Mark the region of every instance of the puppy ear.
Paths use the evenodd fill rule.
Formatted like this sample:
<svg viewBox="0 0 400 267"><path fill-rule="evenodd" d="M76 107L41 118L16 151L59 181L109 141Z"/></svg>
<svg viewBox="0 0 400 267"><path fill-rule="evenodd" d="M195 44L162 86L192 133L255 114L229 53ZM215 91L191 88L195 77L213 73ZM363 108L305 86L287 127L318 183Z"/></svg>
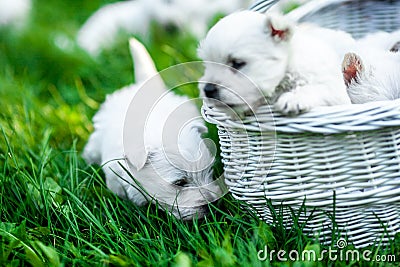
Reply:
<svg viewBox="0 0 400 267"><path fill-rule="evenodd" d="M395 43L390 50L390 52L394 52L397 53L400 49L400 41L399 41Z"/></svg>
<svg viewBox="0 0 400 267"><path fill-rule="evenodd" d="M347 53L344 57L342 64L342 70L344 81L347 87L348 86L354 81L357 83L360 75L364 70L364 66L361 59L357 54L353 53Z"/></svg>
<svg viewBox="0 0 400 267"><path fill-rule="evenodd" d="M274 40L279 41L288 41L291 37L293 34L293 24L288 20L282 16L277 15L273 14L275 15L268 15L266 19L265 30L265 32L271 36Z"/></svg>
<svg viewBox="0 0 400 267"><path fill-rule="evenodd" d="M143 168L147 161L149 155L146 149L137 147L136 149L132 149L131 151L125 151L126 155L125 156L129 161L136 169L138 171L139 171Z"/></svg>
<svg viewBox="0 0 400 267"><path fill-rule="evenodd" d="M162 90L161 93L165 90L166 87L163 81L157 71L154 62L146 49L143 44L136 39L132 37L129 41L129 46L134 65L134 70L135 82L138 83L144 82L147 80L151 79L154 84L152 87L156 90L157 89Z"/></svg>
<svg viewBox="0 0 400 267"><path fill-rule="evenodd" d="M192 126L192 128L196 130L201 134L206 133L208 132L208 128L200 121L195 123Z"/></svg>

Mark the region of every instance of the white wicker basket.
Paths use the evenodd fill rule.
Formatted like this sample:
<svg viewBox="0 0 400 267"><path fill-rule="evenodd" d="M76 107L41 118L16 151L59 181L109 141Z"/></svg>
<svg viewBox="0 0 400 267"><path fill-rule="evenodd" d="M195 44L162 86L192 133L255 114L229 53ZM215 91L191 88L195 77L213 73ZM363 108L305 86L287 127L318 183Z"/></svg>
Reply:
<svg viewBox="0 0 400 267"><path fill-rule="evenodd" d="M234 197L247 203L255 210L260 217L270 223L274 223L274 213L283 212L284 220L288 222L288 228L293 223L291 214L300 214L299 223L305 223L304 233L318 235L322 242L329 244L333 231L347 237L356 247L363 247L381 242L386 243L400 230L400 100L392 101L316 108L309 112L296 117L285 117L271 110L269 106L265 106L258 110L256 116L249 116L242 120L234 119L215 108L203 106L203 117L218 127L226 183ZM289 14L300 21L311 21L327 27L343 29L358 37L377 30L391 31L400 28L400 1L312 1L307 5ZM270 210L271 204L276 210Z"/></svg>

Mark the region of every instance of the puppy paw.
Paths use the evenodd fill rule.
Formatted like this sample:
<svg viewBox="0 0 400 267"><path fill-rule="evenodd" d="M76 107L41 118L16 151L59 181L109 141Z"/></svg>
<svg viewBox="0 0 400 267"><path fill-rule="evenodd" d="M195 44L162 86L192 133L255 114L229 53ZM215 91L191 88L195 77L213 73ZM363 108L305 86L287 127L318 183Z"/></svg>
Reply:
<svg viewBox="0 0 400 267"><path fill-rule="evenodd" d="M314 106L310 100L310 96L306 95L299 94L295 92L286 92L280 96L274 106L280 112L285 115L296 115L308 111Z"/></svg>

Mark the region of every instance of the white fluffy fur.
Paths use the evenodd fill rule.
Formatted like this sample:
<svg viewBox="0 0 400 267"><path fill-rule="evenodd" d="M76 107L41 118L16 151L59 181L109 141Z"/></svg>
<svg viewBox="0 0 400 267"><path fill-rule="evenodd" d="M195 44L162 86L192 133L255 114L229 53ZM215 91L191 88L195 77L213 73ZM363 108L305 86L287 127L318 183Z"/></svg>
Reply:
<svg viewBox="0 0 400 267"><path fill-rule="evenodd" d="M26 20L31 9L31 4L32 6L31 0L0 0L0 26L3 25L10 25L23 26Z"/></svg>
<svg viewBox="0 0 400 267"><path fill-rule="evenodd" d="M230 15L219 21L208 33L206 37L201 43L199 50L199 55L205 62L205 74L200 81L219 84L219 100L240 111L247 107L256 108L259 103L260 94L257 87L261 90L263 96L274 99L278 97L275 105L283 114L304 112L316 106L343 104L350 103L339 67L345 51L344 47L353 45L354 41L349 35L342 32L319 28L315 26L305 25L295 26L287 18L271 14L265 15L249 11L242 11ZM275 97L276 88L288 72L294 73L303 79L303 83L293 90ZM215 62L229 65L232 58L245 62L245 66L238 71L208 62ZM286 31L282 38L272 35L270 26L278 30ZM246 75L254 84L246 81ZM200 89L204 90L204 84Z"/></svg>
<svg viewBox="0 0 400 267"><path fill-rule="evenodd" d="M355 77L349 82L347 89L349 95L352 103L359 104L375 101L392 100L400 98L400 53L394 53L387 50L378 49L384 47L386 48L390 46L386 45L384 46L376 46L379 48L368 48L358 49L357 54L347 54L344 59L343 64L343 69L347 68L357 60L360 65Z"/></svg>
<svg viewBox="0 0 400 267"><path fill-rule="evenodd" d="M148 118L146 114L134 114L130 117L127 115L132 99L144 90L165 91L162 81L150 84L161 88L147 87L143 89L139 89L144 83L143 78L148 78L156 72L150 57L141 44L131 39L131 49L135 62L136 75L139 79L138 83L124 88L108 96L98 112L93 119L95 131L91 135L82 155L89 164L94 163L100 164L105 172L107 186L115 193L122 197L126 197L137 205L142 205L148 202L153 197L160 201L160 205L170 210L177 217L184 219L190 219L196 215L201 217L206 212L203 207L195 203L204 203L204 199L215 193L219 192L219 187L211 187L213 193L193 190L189 186L203 186L212 182L212 170L213 156L202 142L201 134L206 129L197 109L191 102L188 106L188 98L170 93L164 95L157 103ZM193 119L185 125L175 125L181 127L178 138L167 132L163 137L163 128L169 119L179 121L181 114L172 113L183 105L186 105L185 116ZM134 145L140 144L140 140L130 140L140 136L144 137L144 147L133 151L124 151L125 145L123 139L127 128L132 136L127 137ZM140 190L131 177L120 165L124 166L140 183L144 190ZM174 183L183 179L186 183L185 187L175 186ZM138 122L147 117L147 122L143 128ZM144 72L138 73L140 67L147 71L147 76ZM125 161L126 153L134 154ZM143 92L150 96L152 92ZM143 191L151 195L148 197ZM139 67L136 63L140 63Z"/></svg>
<svg viewBox="0 0 400 267"><path fill-rule="evenodd" d="M182 30L186 30L193 34L198 38L202 38L206 32L211 19L218 13L227 14L244 7L247 7L249 0L193 0L189 1L185 0L133 0L109 4L101 8L88 19L79 31L77 39L80 46L95 56L105 47L111 46L118 32L122 30L133 34L137 34L144 37L147 33L151 22L155 21L162 25L173 24Z"/></svg>
<svg viewBox="0 0 400 267"><path fill-rule="evenodd" d="M389 51L393 46L395 43L400 41L400 30L390 33L381 31L369 34L357 41L357 46L359 47L372 48L384 51Z"/></svg>

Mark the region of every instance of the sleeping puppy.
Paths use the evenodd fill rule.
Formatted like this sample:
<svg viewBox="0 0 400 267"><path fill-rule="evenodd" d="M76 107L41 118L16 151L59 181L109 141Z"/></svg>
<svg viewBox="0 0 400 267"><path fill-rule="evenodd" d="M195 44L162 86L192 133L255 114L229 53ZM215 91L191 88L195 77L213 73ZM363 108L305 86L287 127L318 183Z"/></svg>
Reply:
<svg viewBox="0 0 400 267"><path fill-rule="evenodd" d="M160 206L167 209L178 218L189 220L195 216L201 217L206 214L205 204L215 199L221 192L220 188L213 182L212 171L214 156L203 142L201 135L207 130L195 105L186 97L167 92L166 87L159 76L150 57L144 47L134 39L130 39L130 48L135 64L136 84L128 86L108 96L98 112L93 118L94 130L83 152L83 158L90 164L94 163L102 165L106 178L106 183L109 189L118 195L128 199L139 206L156 199Z"/></svg>
<svg viewBox="0 0 400 267"><path fill-rule="evenodd" d="M342 66L343 78L347 87L347 91L352 103L356 104L360 104L368 102L377 101L392 100L400 98L400 53L394 51L398 50L399 42L393 43L392 41L392 47L385 50L378 48L359 49L357 53L349 53L344 56Z"/></svg>
<svg viewBox="0 0 400 267"><path fill-rule="evenodd" d="M347 33L305 25L296 26L285 17L271 14L266 15L249 11L242 11L230 15L219 21L208 33L205 39L200 43L198 54L204 62L205 68L204 76L200 79L201 83L200 88L207 104L229 107L240 113L245 113L249 110L254 110L266 101L274 105L277 110L284 114L296 114L307 111L316 106L344 104L350 103L339 67L344 54L344 47L353 45L354 41Z"/></svg>

